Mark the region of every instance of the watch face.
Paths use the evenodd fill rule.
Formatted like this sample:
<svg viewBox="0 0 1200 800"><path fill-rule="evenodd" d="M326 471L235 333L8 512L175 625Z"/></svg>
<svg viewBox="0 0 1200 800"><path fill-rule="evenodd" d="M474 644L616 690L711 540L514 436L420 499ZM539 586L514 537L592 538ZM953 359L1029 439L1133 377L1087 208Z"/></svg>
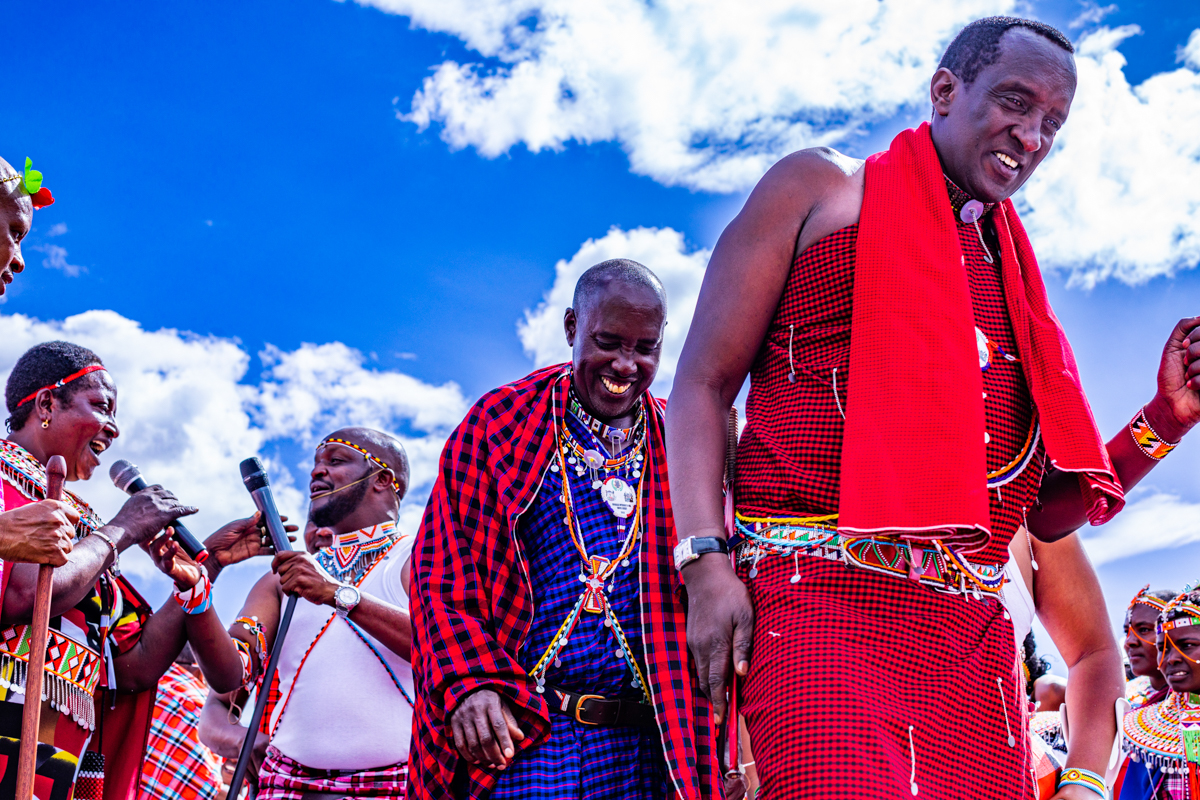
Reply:
<svg viewBox="0 0 1200 800"><path fill-rule="evenodd" d="M353 588L347 587L342 587L337 590L335 597L341 604L346 605L357 602L357 593Z"/></svg>

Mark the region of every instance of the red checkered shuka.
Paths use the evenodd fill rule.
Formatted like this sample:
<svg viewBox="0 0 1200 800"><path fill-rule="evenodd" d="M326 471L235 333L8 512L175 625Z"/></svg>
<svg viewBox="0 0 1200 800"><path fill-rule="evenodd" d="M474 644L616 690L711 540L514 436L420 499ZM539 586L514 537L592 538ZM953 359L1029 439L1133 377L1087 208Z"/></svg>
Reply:
<svg viewBox="0 0 1200 800"><path fill-rule="evenodd" d="M363 770L324 770L310 768L288 757L276 748L269 746L261 769L257 797L261 800L303 800L305 796L320 795L355 798L362 797L389 798L393 800L405 800L408 766L404 763Z"/></svg>
<svg viewBox="0 0 1200 800"><path fill-rule="evenodd" d="M549 733L549 710L515 657L529 631L534 611L530 584L516 532L519 515L530 505L551 462L554 442L552 396L556 396L561 419L569 380L569 364L545 368L485 395L452 434L441 456L440 469L415 543L412 609L414 635L413 666L417 687L409 790L411 798L486 797L497 780L495 771L460 763L449 729L449 716L472 690L486 687L501 694L513 708L526 735L517 751L537 745ZM695 682L685 638L685 618L672 558L674 542L663 435L662 404L656 400L647 419L649 481L645 492L644 539L640 557L640 586L647 675L663 740L666 761L679 796L688 800L720 796L720 777L713 746L708 705Z"/></svg>
<svg viewBox="0 0 1200 800"><path fill-rule="evenodd" d="M204 681L174 662L160 680L137 800L210 800L218 795L221 785L221 762L214 753L200 742L198 731L201 713L207 696L207 688Z"/></svg>
<svg viewBox="0 0 1200 800"><path fill-rule="evenodd" d="M999 603L939 594L902 577L882 575L814 557L766 556L751 580L747 564L738 567L756 608L752 668L741 696L764 798L852 797L869 800L910 796L914 781L922 798L1029 798L1032 791L1022 697L1010 622ZM839 472L846 390L858 226L853 224L812 245L797 258L767 337L752 369L746 426L739 445L737 500L741 514L772 516L833 514L839 508ZM1022 356L1009 322L1000 270L987 263L973 225L958 227L975 323L998 349L983 376L988 471L1000 471L1024 445L1035 418L1020 362L1007 361L1001 353ZM1044 458L1039 446L1023 472L988 495L993 537L970 558L980 564L1002 565L1008 558L1008 545L1038 491ZM933 436L940 435L936 421L912 420ZM904 358L880 342L880 358ZM861 380L854 391L871 391ZM992 253L997 244L988 224Z"/></svg>

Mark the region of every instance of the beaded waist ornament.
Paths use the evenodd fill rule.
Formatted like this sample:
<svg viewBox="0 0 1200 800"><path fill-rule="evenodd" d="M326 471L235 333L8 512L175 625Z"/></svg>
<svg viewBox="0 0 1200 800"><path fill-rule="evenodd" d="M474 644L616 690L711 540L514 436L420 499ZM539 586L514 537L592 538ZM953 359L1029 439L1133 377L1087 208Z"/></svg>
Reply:
<svg viewBox="0 0 1200 800"><path fill-rule="evenodd" d="M1003 565L975 565L951 547L938 540L924 541L918 544L891 537L849 537L839 534L836 527L837 515L789 518L752 517L737 513L736 519L737 540L730 543L739 564L751 563L748 575L752 579L757 576L757 563L767 555L791 555L797 568L790 582L800 581L799 555L823 558L878 573L913 580L939 592L981 599L985 596L997 598L1005 581Z"/></svg>
<svg viewBox="0 0 1200 800"><path fill-rule="evenodd" d="M103 661L96 651L69 638L57 630L51 629L49 633L42 693L42 699L49 701L52 708L71 717L77 724L88 730L95 730L95 719L93 695L99 681ZM5 698L24 694L27 679L30 648L30 625L20 625L5 629L0 634L0 687L4 690Z"/></svg>

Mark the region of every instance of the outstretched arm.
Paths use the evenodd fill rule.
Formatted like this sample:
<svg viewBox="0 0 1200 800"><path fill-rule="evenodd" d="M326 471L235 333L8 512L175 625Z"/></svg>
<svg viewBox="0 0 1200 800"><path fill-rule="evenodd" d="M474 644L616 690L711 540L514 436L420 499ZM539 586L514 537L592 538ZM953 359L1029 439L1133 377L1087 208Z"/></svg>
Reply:
<svg viewBox="0 0 1200 800"><path fill-rule="evenodd" d="M729 410L761 346L784 289L795 254L812 241L801 230L833 186L846 182L847 174L826 154L807 152L791 155L771 169L751 194L743 210L723 232L707 268L693 320L681 357L667 409L666 435L674 520L680 540L692 536L725 538L722 489L726 427ZM702 688L712 701L715 721L720 723L725 711L724 693L731 662L740 675L747 672L753 617L748 594L723 554L706 554L685 567L682 574L688 593L687 637Z"/></svg>
<svg viewBox="0 0 1200 800"><path fill-rule="evenodd" d="M1034 551L1040 569L1033 573L1035 603L1038 617L1046 628L1068 667L1067 704L1071 735L1066 766L1083 768L1102 775L1106 773L1116 734L1115 703L1124 693L1121 654L1105 615L1096 611L1105 607L1097 576L1076 535L1072 534L1054 543L1035 542ZM1085 790L1079 796L1088 796Z"/></svg>
<svg viewBox="0 0 1200 800"><path fill-rule="evenodd" d="M1200 419L1200 316L1181 320L1174 328L1164 348L1158 374L1156 394L1144 409L1151 428L1167 443L1177 443ZM1085 502L1077 473L1053 472L1046 476L1038 496L1040 507L1030 512L1027 519L1029 530L1042 541L1053 541L1081 527L1087 522ZM1107 444L1107 450L1118 478L1127 493L1132 490L1159 462L1146 455L1135 442L1126 424Z"/></svg>

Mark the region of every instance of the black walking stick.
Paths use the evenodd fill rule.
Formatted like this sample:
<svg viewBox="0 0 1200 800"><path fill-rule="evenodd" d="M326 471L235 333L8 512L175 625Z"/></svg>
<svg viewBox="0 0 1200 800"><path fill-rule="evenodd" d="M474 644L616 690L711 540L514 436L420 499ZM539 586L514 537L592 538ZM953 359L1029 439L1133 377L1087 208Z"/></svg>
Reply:
<svg viewBox="0 0 1200 800"><path fill-rule="evenodd" d="M284 608L268 661L265 667L249 728L241 749L236 769L230 783L229 800L237 800L250 763L270 687L277 670L279 658L298 597L290 594ZM276 551L281 552L293 550L273 499L265 469L256 457L242 461L240 467L244 482L262 516L261 522L266 525Z"/></svg>

